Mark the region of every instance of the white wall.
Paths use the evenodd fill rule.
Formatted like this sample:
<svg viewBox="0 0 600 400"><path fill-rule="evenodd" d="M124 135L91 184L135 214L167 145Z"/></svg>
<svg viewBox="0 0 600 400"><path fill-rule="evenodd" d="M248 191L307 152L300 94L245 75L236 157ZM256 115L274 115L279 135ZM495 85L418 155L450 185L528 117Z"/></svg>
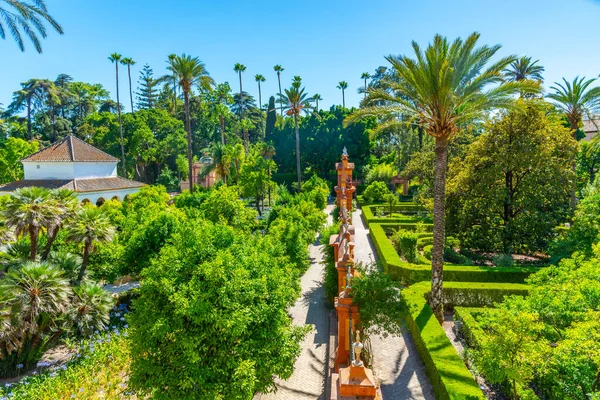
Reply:
<svg viewBox="0 0 600 400"><path fill-rule="evenodd" d="M93 192L81 193L77 193L77 196L80 201L87 199L91 203L95 205L98 199L102 197L106 201L110 200L116 195L120 201L123 201L124 197L129 194L137 193L141 188L127 188L129 189L124 189L109 191Z"/></svg>
<svg viewBox="0 0 600 400"><path fill-rule="evenodd" d="M29 180L41 180L64 179L74 179L74 163L70 162L52 162L54 163L42 162L38 163L34 162L23 162L24 172L24 179Z"/></svg>
<svg viewBox="0 0 600 400"><path fill-rule="evenodd" d="M104 177L117 176L117 162L105 162L99 163L88 162L84 163L74 163L74 170L75 178L93 178Z"/></svg>

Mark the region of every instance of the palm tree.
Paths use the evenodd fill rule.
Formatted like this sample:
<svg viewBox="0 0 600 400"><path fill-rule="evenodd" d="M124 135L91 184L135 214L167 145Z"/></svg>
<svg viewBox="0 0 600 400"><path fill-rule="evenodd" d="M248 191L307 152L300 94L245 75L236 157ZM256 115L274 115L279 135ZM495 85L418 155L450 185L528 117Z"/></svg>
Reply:
<svg viewBox="0 0 600 400"><path fill-rule="evenodd" d="M261 82L265 82L265 80L266 80L264 76L260 74L256 74L255 77L256 82L258 83L259 99L259 108L262 112L262 106L261 87Z"/></svg>
<svg viewBox="0 0 600 400"><path fill-rule="evenodd" d="M49 225L46 226L47 234L48 235L45 249L41 257L42 262L47 259L53 244L63 223L71 217L72 217L79 202L74 192L67 189L56 189L51 191L50 192L50 198L56 202L57 210L56 218L51 220Z"/></svg>
<svg viewBox="0 0 600 400"><path fill-rule="evenodd" d="M295 127L296 151L297 173L297 191L300 192L301 188L301 176L300 153L300 149L299 126L298 119L301 112L307 113L311 111L310 102L312 99L305 93L305 89L292 85L291 89L286 89L284 94L282 94L279 100L280 104L285 105L286 113L289 116L293 116Z"/></svg>
<svg viewBox="0 0 600 400"><path fill-rule="evenodd" d="M117 107L118 117L120 132L120 140L122 169L122 173L123 177L127 177L126 167L124 147L123 130L122 128L121 111L119 95L119 70L118 66L122 56L118 53L112 53L108 58L111 62L115 64L116 72L116 87Z"/></svg>
<svg viewBox="0 0 600 400"><path fill-rule="evenodd" d="M240 92L240 100L242 99L242 95L243 91L242 86L242 72L246 71L246 66L240 63L236 63L234 66L234 72L238 73L239 78ZM240 104L241 109L241 113L240 118L243 119L244 117L244 110L242 105Z"/></svg>
<svg viewBox="0 0 600 400"><path fill-rule="evenodd" d="M240 127L243 133L243 136L245 151L247 154L249 151L249 130L255 128L255 125L247 118L245 118L240 121Z"/></svg>
<svg viewBox="0 0 600 400"><path fill-rule="evenodd" d="M275 65L274 68L274 70L277 74L279 90L279 98L283 97L282 96L282 93L280 76L284 69L281 65ZM280 115L283 116L283 104L280 104Z"/></svg>
<svg viewBox="0 0 600 400"><path fill-rule="evenodd" d="M27 127L28 135L29 139L33 139L32 128L32 119L33 111L43 107L47 101L55 104L60 102L58 95L58 91L55 85L51 80L45 79L31 79L20 84L22 88L13 94L13 100L7 110L7 114L16 115L24 109L26 109Z"/></svg>
<svg viewBox="0 0 600 400"><path fill-rule="evenodd" d="M61 36L64 33L62 28L49 14L44 0L35 0L30 3L24 1L14 0L4 0L3 3L7 3L8 8L0 6L0 38L5 39L7 30L11 34L21 51L25 50L23 38L23 34L30 39L38 53L42 53L40 38L47 38L47 32L44 25L44 21L48 22Z"/></svg>
<svg viewBox="0 0 600 400"><path fill-rule="evenodd" d="M578 140L577 133L584 116L593 119L592 115L600 110L600 87L589 88L598 78L589 79L576 77L571 83L563 78L564 85L556 81L550 89L554 91L546 96L552 100L557 110L564 115L567 120L572 131L573 139ZM572 185L570 196L571 198L571 206L575 208L577 201L575 185ZM576 169L576 161L574 161L572 167L574 173Z"/></svg>
<svg viewBox="0 0 600 400"><path fill-rule="evenodd" d="M236 174L235 175L236 179L235 184L238 184L240 170L240 166L244 161L246 152L244 146L239 143L232 146L226 146L226 153L228 158L233 162L235 169Z"/></svg>
<svg viewBox="0 0 600 400"><path fill-rule="evenodd" d="M175 60L177 57L177 55L172 53L168 55L168 62L167 60L168 65L167 69L171 71L172 72L173 86L173 114L177 113L176 112L177 92L177 85L178 79L177 74L173 67L174 65Z"/></svg>
<svg viewBox="0 0 600 400"><path fill-rule="evenodd" d="M263 143L261 150L261 154L266 160L270 161L275 156L276 152L276 150L272 143ZM271 187L269 184L268 191L268 204L270 208L271 206ZM269 179L271 178L271 174L272 174L271 168L272 164L270 162L268 165L268 173Z"/></svg>
<svg viewBox="0 0 600 400"><path fill-rule="evenodd" d="M227 177L231 171L229 169L231 164L230 153L227 146L220 143L213 143L211 147L206 151L210 156L212 160L212 163L205 166L200 172L200 176L204 177L214 170L216 170L221 178L226 185L227 183Z"/></svg>
<svg viewBox="0 0 600 400"><path fill-rule="evenodd" d="M363 72L361 75L361 79L365 80L364 81L364 91L366 97L367 87L367 80L371 77L369 73L367 72Z"/></svg>
<svg viewBox="0 0 600 400"><path fill-rule="evenodd" d="M214 83L208 73L203 62L196 57L192 57L183 53L181 56L176 56L173 60L171 66L172 71L176 74L178 80L179 86L182 90L184 94L185 124L187 135L188 147L187 151L188 165L188 177L190 184L190 192L193 192L193 187L194 179L192 171L193 162L192 155L192 144L189 101L189 96L193 85L197 83L204 85L209 85Z"/></svg>
<svg viewBox="0 0 600 400"><path fill-rule="evenodd" d="M64 331L57 325L57 318L64 314L68 309L72 292L68 281L59 269L46 263L26 262L21 268L11 268L5 277L0 291L3 295L0 302L10 311L10 322L2 324L3 328L0 332L0 354L7 355L15 354L11 360L15 372L17 364L24 364L22 369L26 370L34 365L46 349L52 346Z"/></svg>
<svg viewBox="0 0 600 400"><path fill-rule="evenodd" d="M348 85L349 84L345 81L340 81L337 87L337 88L342 90L342 94L343 102L342 106L345 108L345 89L347 89Z"/></svg>
<svg viewBox="0 0 600 400"><path fill-rule="evenodd" d="M80 337L88 337L96 331L103 331L109 321L109 315L114 303L111 295L101 286L96 283L91 282L87 282L73 288L74 294L74 307L71 308L69 315L75 331Z"/></svg>
<svg viewBox="0 0 600 400"><path fill-rule="evenodd" d="M121 65L126 65L128 70L129 86L130 96L131 108L131 112L135 111L134 110L133 99L132 89L131 76L131 69L130 71L131 66L136 64L136 62L131 58L127 57L120 60Z"/></svg>
<svg viewBox="0 0 600 400"><path fill-rule="evenodd" d="M527 79L543 82L543 77L544 67L536 64L540 61L538 60L532 62L530 57L523 56L523 57L517 59L510 64L509 68L504 69L503 73L507 81L519 81Z"/></svg>
<svg viewBox="0 0 600 400"><path fill-rule="evenodd" d="M443 255L445 236L445 193L448 143L461 127L486 115L491 110L515 107L514 95L522 92L540 92L540 85L534 81L504 82L502 71L515 60L514 56L504 57L489 65L490 59L500 50L501 45L476 47L480 35L474 32L464 41L459 38L450 44L447 38L437 35L424 52L415 41L412 45L415 55L414 59L405 56L385 57L394 69L385 85L390 89L369 89L364 103L367 107L357 110L345 120L346 124L367 116L376 116L394 119L400 114L412 116L435 141L434 220L434 236L432 256L432 288L429 303L440 323L443 319L442 285L443 277Z"/></svg>
<svg viewBox="0 0 600 400"><path fill-rule="evenodd" d="M216 103L216 111L219 116L220 129L221 133L221 143L225 145L225 118L230 112L228 105L232 103L233 99L230 93L231 90L229 85L227 82L222 84L218 84L214 92Z"/></svg>
<svg viewBox="0 0 600 400"><path fill-rule="evenodd" d="M29 235L30 241L30 247L29 260L36 261L38 242L40 232L44 227L56 225L60 211L55 200L51 198L50 193L47 189L36 187L25 188L17 189L9 199L3 211L6 226L14 229L17 236Z"/></svg>
<svg viewBox="0 0 600 400"><path fill-rule="evenodd" d="M76 213L74 217L67 226L67 240L77 243L82 243L84 247L81 266L77 280L82 282L87 265L89 261L89 257L93 250L95 242L106 242L111 241L115 233L115 229L112 225L108 217L101 208L91 207L83 207Z"/></svg>
<svg viewBox="0 0 600 400"><path fill-rule="evenodd" d="M315 111L318 112L319 110L319 101L323 100L321 95L317 93L312 97L316 104L315 105Z"/></svg>

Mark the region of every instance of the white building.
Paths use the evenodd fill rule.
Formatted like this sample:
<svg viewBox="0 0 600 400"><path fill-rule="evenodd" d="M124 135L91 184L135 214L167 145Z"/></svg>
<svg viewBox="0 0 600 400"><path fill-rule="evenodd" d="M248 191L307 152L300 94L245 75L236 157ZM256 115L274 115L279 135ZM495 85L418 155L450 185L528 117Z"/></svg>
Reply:
<svg viewBox="0 0 600 400"><path fill-rule="evenodd" d="M10 192L22 187L44 187L49 189L62 188L73 190L81 201L88 201L98 205L107 200L114 199L122 200L126 195L138 192L143 183L127 179L117 176L117 169L118 159L100 150L73 136L68 137L21 160L24 170L24 179L10 183L0 187L0 194Z"/></svg>

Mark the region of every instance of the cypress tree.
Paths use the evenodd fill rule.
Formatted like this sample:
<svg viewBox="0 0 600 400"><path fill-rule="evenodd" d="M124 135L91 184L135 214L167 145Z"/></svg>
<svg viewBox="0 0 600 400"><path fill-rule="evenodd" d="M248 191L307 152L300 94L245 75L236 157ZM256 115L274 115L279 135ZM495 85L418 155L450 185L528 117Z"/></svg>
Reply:
<svg viewBox="0 0 600 400"><path fill-rule="evenodd" d="M153 71L147 63L140 73L140 77L138 81L138 92L136 92L137 102L137 106L141 109L149 109L155 107L158 94L158 86L161 82L161 80L154 79L153 75Z"/></svg>
<svg viewBox="0 0 600 400"><path fill-rule="evenodd" d="M276 120L275 97L271 96L269 100L267 111L266 123L265 136L265 141L269 141L275 138L271 137L275 126Z"/></svg>

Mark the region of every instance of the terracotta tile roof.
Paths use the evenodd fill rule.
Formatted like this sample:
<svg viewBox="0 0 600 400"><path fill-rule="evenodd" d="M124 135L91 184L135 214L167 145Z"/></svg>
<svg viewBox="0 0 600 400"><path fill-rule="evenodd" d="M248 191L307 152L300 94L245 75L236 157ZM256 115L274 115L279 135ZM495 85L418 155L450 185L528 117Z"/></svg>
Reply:
<svg viewBox="0 0 600 400"><path fill-rule="evenodd" d="M109 177L107 178L94 178L86 179L64 180L22 180L13 182L0 187L0 192L11 192L17 189L27 187L44 187L49 189L64 188L72 190L78 193L94 192L136 188L146 185L143 183L119 177Z"/></svg>
<svg viewBox="0 0 600 400"><path fill-rule="evenodd" d="M66 138L31 155L21 160L21 162L118 162L118 159L92 146L81 139L71 136L67 136Z"/></svg>

